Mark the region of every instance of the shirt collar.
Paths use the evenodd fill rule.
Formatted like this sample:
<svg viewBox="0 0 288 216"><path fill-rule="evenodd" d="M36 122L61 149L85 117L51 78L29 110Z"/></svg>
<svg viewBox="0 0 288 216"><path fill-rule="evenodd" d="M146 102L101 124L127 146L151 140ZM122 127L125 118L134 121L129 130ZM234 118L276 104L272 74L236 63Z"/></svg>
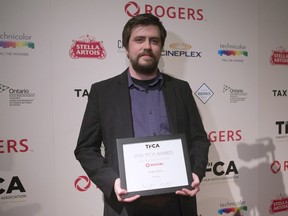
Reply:
<svg viewBox="0 0 288 216"><path fill-rule="evenodd" d="M160 85L158 86L162 87L163 83L163 77L160 71L158 69L157 76L154 81L155 82L150 83L149 86L152 86L159 82L160 82ZM137 84L133 83L133 81L130 74L130 72L128 69L128 87L131 88L133 86L135 86L140 87Z"/></svg>

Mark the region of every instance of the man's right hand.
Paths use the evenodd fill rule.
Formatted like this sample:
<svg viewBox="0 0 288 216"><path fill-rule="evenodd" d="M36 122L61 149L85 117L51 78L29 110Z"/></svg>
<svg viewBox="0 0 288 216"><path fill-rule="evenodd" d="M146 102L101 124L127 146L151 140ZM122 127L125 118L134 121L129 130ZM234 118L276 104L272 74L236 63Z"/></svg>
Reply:
<svg viewBox="0 0 288 216"><path fill-rule="evenodd" d="M138 199L139 197L140 199L140 195L136 195L128 198L124 198L123 195L126 195L128 193L127 190L121 188L120 183L120 178L117 178L115 181L114 186L114 190L116 195L119 202L132 202Z"/></svg>

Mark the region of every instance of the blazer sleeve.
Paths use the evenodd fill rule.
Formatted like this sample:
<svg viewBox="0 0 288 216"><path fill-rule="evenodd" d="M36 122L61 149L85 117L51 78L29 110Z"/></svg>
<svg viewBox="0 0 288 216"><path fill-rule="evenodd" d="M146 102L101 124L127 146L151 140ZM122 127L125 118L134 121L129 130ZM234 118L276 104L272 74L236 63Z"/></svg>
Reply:
<svg viewBox="0 0 288 216"><path fill-rule="evenodd" d="M189 144L189 153L191 161L192 168L192 172L196 173L201 181L205 175L207 163L208 163L208 158L209 148L211 144L207 137L206 131L205 131L201 117L196 103L193 96L192 91L188 83L186 83L186 88L185 93L186 91L187 110L189 122L188 121L189 127L188 136L187 133Z"/></svg>
<svg viewBox="0 0 288 216"><path fill-rule="evenodd" d="M74 152L76 158L80 163L82 167L85 171L91 180L91 181L95 183L104 194L107 198L114 194L114 183L116 179L119 175L112 167L101 153L101 148L103 140L100 121L101 121L100 114L100 105L99 98L102 92L97 84L93 84L90 91L86 108L84 115L76 148Z"/></svg>

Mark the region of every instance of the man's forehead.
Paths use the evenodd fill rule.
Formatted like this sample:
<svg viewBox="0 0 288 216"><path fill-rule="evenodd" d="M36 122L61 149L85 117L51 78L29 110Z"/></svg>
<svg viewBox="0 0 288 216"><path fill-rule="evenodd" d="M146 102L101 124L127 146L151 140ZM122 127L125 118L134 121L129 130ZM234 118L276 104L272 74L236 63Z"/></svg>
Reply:
<svg viewBox="0 0 288 216"><path fill-rule="evenodd" d="M160 37L160 30L158 26L152 25L139 25L132 28L131 32L131 36L134 35L142 35L140 34L149 35L153 35L159 37Z"/></svg>

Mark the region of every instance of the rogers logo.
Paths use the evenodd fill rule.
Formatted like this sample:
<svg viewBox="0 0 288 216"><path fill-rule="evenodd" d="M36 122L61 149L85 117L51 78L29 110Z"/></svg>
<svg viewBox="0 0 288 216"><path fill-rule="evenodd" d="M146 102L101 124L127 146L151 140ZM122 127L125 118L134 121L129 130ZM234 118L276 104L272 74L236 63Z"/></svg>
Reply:
<svg viewBox="0 0 288 216"><path fill-rule="evenodd" d="M154 15L158 17L159 18L167 17L171 19L190 20L198 21L202 21L204 20L203 9L199 9L180 7L175 7L173 6L165 7L161 5L155 5L157 6L146 4L144 5L144 9L139 6L136 2L132 1L130 1L124 6L124 10L126 14L130 17L136 16L136 15L140 14L140 10L143 13L149 13Z"/></svg>
<svg viewBox="0 0 288 216"><path fill-rule="evenodd" d="M91 182L87 176L80 176L75 180L74 185L74 186L78 191L82 192L87 191L90 187L91 186Z"/></svg>
<svg viewBox="0 0 288 216"><path fill-rule="evenodd" d="M271 167L271 171L275 174L279 173L282 168L283 168L283 171L287 171L288 169L288 161L283 161L283 167L279 161L273 161L273 164L272 162L270 169Z"/></svg>
<svg viewBox="0 0 288 216"><path fill-rule="evenodd" d="M145 165L147 168L157 166L163 166L163 163L161 162L159 163L146 163L146 165Z"/></svg>
<svg viewBox="0 0 288 216"><path fill-rule="evenodd" d="M140 8L138 4L132 1L128 2L125 6L125 8L124 8L127 15L131 17L139 15L140 11Z"/></svg>

